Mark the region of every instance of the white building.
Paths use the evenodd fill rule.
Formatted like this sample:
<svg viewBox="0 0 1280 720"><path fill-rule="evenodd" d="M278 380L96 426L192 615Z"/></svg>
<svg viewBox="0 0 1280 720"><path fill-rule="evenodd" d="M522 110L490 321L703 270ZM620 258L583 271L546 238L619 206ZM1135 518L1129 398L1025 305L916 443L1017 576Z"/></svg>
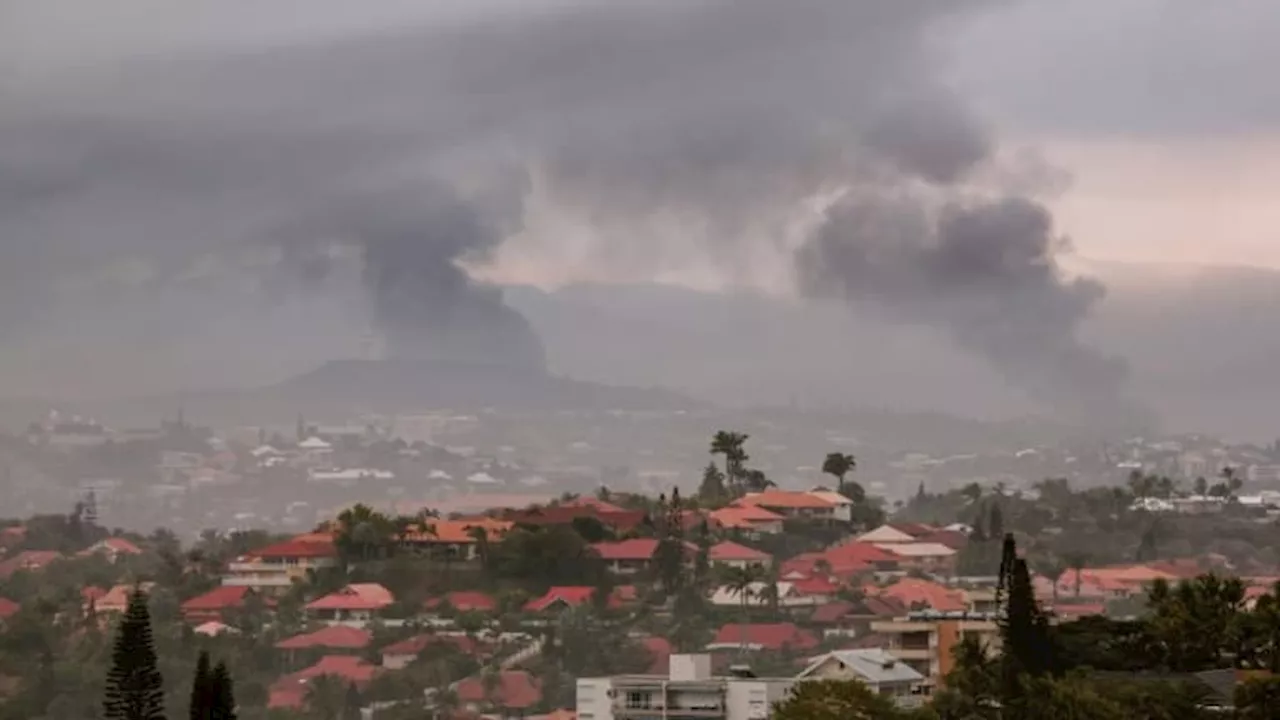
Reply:
<svg viewBox="0 0 1280 720"><path fill-rule="evenodd" d="M728 677L717 677L711 673L711 655L676 655L670 657L670 675L627 675L593 678L580 678L577 683L577 717L581 720L657 720L675 717L698 718L709 720L766 720L771 716L774 704L786 698L795 681L789 678L755 678L746 673Z"/></svg>
<svg viewBox="0 0 1280 720"><path fill-rule="evenodd" d="M837 651L815 658L807 668L797 677L801 680L858 680L864 683L875 693L892 699L899 707L912 708L922 706L925 697L924 690L925 676L884 650L876 648Z"/></svg>

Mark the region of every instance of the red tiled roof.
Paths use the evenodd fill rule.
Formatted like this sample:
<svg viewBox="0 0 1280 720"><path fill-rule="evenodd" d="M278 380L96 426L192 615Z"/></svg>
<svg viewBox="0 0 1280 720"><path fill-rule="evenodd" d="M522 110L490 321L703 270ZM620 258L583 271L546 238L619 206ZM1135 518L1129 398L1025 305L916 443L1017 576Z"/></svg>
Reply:
<svg viewBox="0 0 1280 720"><path fill-rule="evenodd" d="M294 539L264 547L250 552L245 557L263 559L302 559L336 557L337 551L331 539L325 540L317 539Z"/></svg>
<svg viewBox="0 0 1280 720"><path fill-rule="evenodd" d="M252 592L251 588L244 586L228 586L224 585L201 595L192 598L184 602L181 607L184 612L217 611L243 607L245 600Z"/></svg>
<svg viewBox="0 0 1280 720"><path fill-rule="evenodd" d="M802 595L829 595L833 594L839 590L840 587L827 578L819 576L800 579L792 581L792 586L795 591Z"/></svg>
<svg viewBox="0 0 1280 720"><path fill-rule="evenodd" d="M20 606L15 602L4 597L0 597L0 620L7 619L15 614L20 610Z"/></svg>
<svg viewBox="0 0 1280 720"><path fill-rule="evenodd" d="M809 509L830 509L834 507L834 503L806 492L802 492L778 490L770 490L765 492L749 494L737 501L739 505L753 505L768 508Z"/></svg>
<svg viewBox="0 0 1280 720"><path fill-rule="evenodd" d="M568 525L578 518L592 517L617 531L626 532L635 529L644 521L645 513L641 510L619 510L615 511L599 510L593 507L580 505L576 506L558 505L560 506L539 506L517 511L510 511L504 516L506 520L519 524L539 526L548 525Z"/></svg>
<svg viewBox="0 0 1280 720"><path fill-rule="evenodd" d="M413 542L432 544L472 545L478 543L476 530L481 530L488 541L497 543L513 526L513 522L483 517L466 520L438 520L430 522L405 534L405 540Z"/></svg>
<svg viewBox="0 0 1280 720"><path fill-rule="evenodd" d="M745 639L746 644L769 650L780 650L784 648L809 649L818 645L818 639L812 634L800 628L793 623L772 623L768 624L726 624L717 632L713 645L741 645Z"/></svg>
<svg viewBox="0 0 1280 720"><path fill-rule="evenodd" d="M938 532L938 528L922 523L891 523L890 527L908 535L910 535L918 540L923 536Z"/></svg>
<svg viewBox="0 0 1280 720"><path fill-rule="evenodd" d="M127 539L118 537L109 537L93 545L80 553L82 555L88 555L97 552L113 552L119 554L124 554L135 555L142 554L142 550L136 545Z"/></svg>
<svg viewBox="0 0 1280 720"><path fill-rule="evenodd" d="M830 565L853 563L897 563L900 558L896 555L873 544L854 541L828 549L823 556Z"/></svg>
<svg viewBox="0 0 1280 720"><path fill-rule="evenodd" d="M855 606L853 603L845 601L838 601L825 604L816 608L810 616L809 620L814 623L823 624L829 624L837 622L853 612Z"/></svg>
<svg viewBox="0 0 1280 720"><path fill-rule="evenodd" d="M916 537L916 542L939 544L958 551L964 548L967 544L969 539L966 534L958 531L950 530L940 530Z"/></svg>
<svg viewBox="0 0 1280 720"><path fill-rule="evenodd" d="M604 560L651 560L659 545L659 540L652 538L636 538L615 542L606 542L596 543L591 546Z"/></svg>
<svg viewBox="0 0 1280 720"><path fill-rule="evenodd" d="M584 507L591 508L599 512L609 512L614 513L621 512L625 512L625 509L617 505L592 497L580 497L571 500L559 503L561 507Z"/></svg>
<svg viewBox="0 0 1280 720"><path fill-rule="evenodd" d="M659 540L651 538L635 538L621 541L596 543L591 546L604 560L651 560L659 546ZM698 549L696 545L686 541L684 545L686 555L691 556L696 553Z"/></svg>
<svg viewBox="0 0 1280 720"><path fill-rule="evenodd" d="M384 587L375 583L356 583L349 585L338 591L325 596L306 605L305 609L310 611L325 610L379 610L392 605L395 601L394 596Z"/></svg>
<svg viewBox="0 0 1280 720"><path fill-rule="evenodd" d="M33 571L42 569L57 560L63 558L62 554L56 551L26 550L0 563L0 579L7 579L20 570Z"/></svg>
<svg viewBox="0 0 1280 720"><path fill-rule="evenodd" d="M727 528L749 528L756 524L763 523L776 523L785 520L782 516L755 505L740 506L729 506L710 512L707 517L717 525Z"/></svg>
<svg viewBox="0 0 1280 720"><path fill-rule="evenodd" d="M270 689L269 707L298 707L295 703L300 703L305 699L307 683L312 679L323 676L334 676L346 684L354 684L358 687L366 686L381 669L356 656L338 655L330 655L322 658L316 664L297 672L279 678Z"/></svg>
<svg viewBox="0 0 1280 720"><path fill-rule="evenodd" d="M543 596L529 601L524 607L525 611L540 612L552 607L558 603L562 603L570 607L575 607L590 601L595 592L595 588L587 586L563 586L550 588Z"/></svg>
<svg viewBox="0 0 1280 720"><path fill-rule="evenodd" d="M446 603L454 609L460 612L494 612L497 608L497 601L491 596L485 593L476 591L456 591L447 593L441 597L427 599L425 605L426 609L435 609Z"/></svg>
<svg viewBox="0 0 1280 720"><path fill-rule="evenodd" d="M651 658L651 664L647 671L648 674L661 675L668 675L670 671L670 657L675 649L667 638L655 636L650 636L640 639L640 644L649 654Z"/></svg>
<svg viewBox="0 0 1280 720"><path fill-rule="evenodd" d="M518 670L507 670L499 673L499 682L494 694L495 704L503 708L514 709L525 709L537 704L542 700L541 683L526 671ZM485 691L483 680L478 677L470 677L459 682L456 688L456 696L463 702L480 704L488 701L488 695Z"/></svg>
<svg viewBox="0 0 1280 720"><path fill-rule="evenodd" d="M488 644L479 642L475 638L465 635L427 633L412 637L385 647L380 651L384 655L402 655L417 656L430 645L437 643L453 643L464 655L475 656L486 653L491 649Z"/></svg>
<svg viewBox="0 0 1280 720"><path fill-rule="evenodd" d="M100 599L105 595L107 591L99 587L93 586L89 586L81 589L81 595L84 602L86 603L94 602Z"/></svg>
<svg viewBox="0 0 1280 720"><path fill-rule="evenodd" d="M298 650L319 648L357 650L367 647L372 641L372 634L364 629L348 627L341 625L334 625L309 633L297 635L278 642L274 647L284 650Z"/></svg>
<svg viewBox="0 0 1280 720"><path fill-rule="evenodd" d="M752 562L764 563L772 561L772 556L767 553L730 541L723 541L708 549L708 559L713 562Z"/></svg>
<svg viewBox="0 0 1280 720"><path fill-rule="evenodd" d="M934 610L943 612L964 611L967 606L962 593L930 581L910 577L901 579L892 585L879 590L878 595L884 597L893 597L909 609L915 606L923 605Z"/></svg>

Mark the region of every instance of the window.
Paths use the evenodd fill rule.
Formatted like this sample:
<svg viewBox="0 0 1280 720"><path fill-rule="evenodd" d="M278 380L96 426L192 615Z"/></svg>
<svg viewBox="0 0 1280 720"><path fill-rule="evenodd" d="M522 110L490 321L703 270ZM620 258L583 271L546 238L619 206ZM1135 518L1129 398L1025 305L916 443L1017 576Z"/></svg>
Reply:
<svg viewBox="0 0 1280 720"><path fill-rule="evenodd" d="M650 709L652 705L652 697L650 692L629 691L626 696L626 709Z"/></svg>

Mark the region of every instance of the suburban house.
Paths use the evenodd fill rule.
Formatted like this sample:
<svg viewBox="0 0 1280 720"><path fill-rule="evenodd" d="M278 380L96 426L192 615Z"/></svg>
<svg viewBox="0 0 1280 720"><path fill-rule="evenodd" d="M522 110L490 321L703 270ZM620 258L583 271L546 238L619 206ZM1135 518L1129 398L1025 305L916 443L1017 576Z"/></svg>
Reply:
<svg viewBox="0 0 1280 720"><path fill-rule="evenodd" d="M855 503L849 498L837 492L822 487L818 487L808 493L808 494L830 503L834 508L833 512L835 519L847 523L852 522L853 507Z"/></svg>
<svg viewBox="0 0 1280 720"><path fill-rule="evenodd" d="M484 517L464 520L439 520L428 523L408 532L400 540L405 545L444 555L450 558L466 561L479 558L481 539L489 543L497 543L513 526L512 522Z"/></svg>
<svg viewBox="0 0 1280 720"><path fill-rule="evenodd" d="M430 646L439 643L452 644L464 655L475 657L487 656L493 650L489 645L465 634L425 633L384 647L381 651L382 665L385 669L394 670L403 669L413 662Z"/></svg>
<svg viewBox="0 0 1280 720"><path fill-rule="evenodd" d="M54 551L26 550L0 562L0 579L8 579L18 571L34 572L42 570L54 562L64 557L60 552Z"/></svg>
<svg viewBox="0 0 1280 720"><path fill-rule="evenodd" d="M340 625L332 625L312 632L296 635L280 641L275 645L276 649L287 651L291 653L302 651L322 650L333 651L337 654L362 651L372 643L373 635L368 630Z"/></svg>
<svg viewBox="0 0 1280 720"><path fill-rule="evenodd" d="M909 613L905 616L891 620L876 621L871 624L872 632L887 637L887 643L884 649L925 676L926 685L937 686L954 667L954 651L963 639L972 637L992 652L998 652L1001 641L999 629L994 616L974 613L943 613L927 611Z"/></svg>
<svg viewBox="0 0 1280 720"><path fill-rule="evenodd" d="M330 536L324 535L306 535L255 550L230 562L223 577L223 585L250 587L258 591L282 594L296 581L306 579L309 572L335 566L337 562L337 551Z"/></svg>
<svg viewBox="0 0 1280 720"><path fill-rule="evenodd" d="M581 606L591 601L597 588L586 586L561 586L551 588L541 597L532 599L525 604L524 608L525 612L535 612L539 613L551 610L561 610Z"/></svg>
<svg viewBox="0 0 1280 720"><path fill-rule="evenodd" d="M791 519L823 520L834 521L838 520L835 504L807 492L786 491L774 489L758 493L749 493L735 503L741 506L756 506Z"/></svg>
<svg viewBox="0 0 1280 720"><path fill-rule="evenodd" d="M783 532L784 516L761 507L753 505L734 506L732 505L709 512L707 516L709 522L724 529L735 530L754 535L777 534Z"/></svg>
<svg viewBox="0 0 1280 720"><path fill-rule="evenodd" d="M899 660L883 649L869 648L836 651L817 658L797 676L797 680L859 680L875 693L891 699L901 708L913 708L922 706L925 698L921 687L925 682L925 675Z"/></svg>
<svg viewBox="0 0 1280 720"><path fill-rule="evenodd" d="M921 524L911 523L898 523L896 524L884 524L859 536L856 541L864 543L879 544L909 543L917 542L920 538L938 532L935 528Z"/></svg>
<svg viewBox="0 0 1280 720"><path fill-rule="evenodd" d="M278 679L269 689L268 708L278 708L301 709L305 707L308 685L313 679L324 676L334 677L341 685L352 685L359 689L365 689L382 668L371 664L359 657L348 655L334 655L322 657L315 665Z"/></svg>
<svg viewBox="0 0 1280 720"><path fill-rule="evenodd" d="M622 574L633 574L648 570L652 564L660 544L659 540L652 538L636 538L619 541L595 543L591 546L601 557L612 572ZM684 542L684 558L687 565L696 555L698 548L690 542Z"/></svg>
<svg viewBox="0 0 1280 720"><path fill-rule="evenodd" d="M709 600L711 604L720 607L742 607L743 605L759 607L770 606L769 594L770 590L769 583L758 581L752 583L747 587L745 601L739 589L728 585L721 586L714 591ZM813 594L807 593L796 582L780 581L775 584L777 595L777 603L779 607L805 607L823 604L829 599L829 593L825 591L827 586L823 585L823 591Z"/></svg>
<svg viewBox="0 0 1280 720"><path fill-rule="evenodd" d="M931 581L910 577L903 577L887 587L879 588L871 587L867 588L867 595L883 598L890 598L910 610L931 610L941 612L963 612L969 610L969 601L966 594L963 590L947 587Z"/></svg>
<svg viewBox="0 0 1280 720"><path fill-rule="evenodd" d="M910 542L908 543L887 543L877 544L876 547L898 556L900 567L908 569L917 569L926 571L949 572L953 565L958 552L949 546L938 543L926 542Z"/></svg>
<svg viewBox="0 0 1280 720"><path fill-rule="evenodd" d="M885 620L904 615L908 609L893 597L866 596L855 601L836 600L817 607L808 618L809 623L821 629L825 636L840 636L863 637L869 633L872 622L879 620Z"/></svg>
<svg viewBox="0 0 1280 720"><path fill-rule="evenodd" d="M527 671L521 670L502 670L498 674L496 687L490 693L481 677L473 676L460 681L455 688L456 697L465 709L473 713L483 712L491 707L497 710L500 717L518 717L527 714L528 710L542 701L541 682Z"/></svg>
<svg viewBox="0 0 1280 720"><path fill-rule="evenodd" d="M144 593L149 593L156 583L150 582L138 584L120 584L112 587L92 604L94 611L100 614L123 613L127 610L129 599L137 589Z"/></svg>
<svg viewBox="0 0 1280 720"><path fill-rule="evenodd" d="M576 693L576 716L581 720L651 720L656 717L695 717L710 720L759 720L770 717L771 708L786 697L795 682L790 678L761 678L739 674L718 677L712 673L712 657L707 654L691 655L674 653L669 659L667 672L636 675L621 675L578 679Z"/></svg>
<svg viewBox="0 0 1280 720"><path fill-rule="evenodd" d="M816 636L792 623L765 623L763 624L727 624L721 627L711 644L707 646L707 650L735 650L739 649L776 651L791 650L810 650L820 643Z"/></svg>
<svg viewBox="0 0 1280 720"><path fill-rule="evenodd" d="M357 583L348 585L342 589L313 601L305 606L307 614L317 620L336 623L364 623L370 621L382 611L394 604L395 598L384 586L374 583Z"/></svg>
<svg viewBox="0 0 1280 720"><path fill-rule="evenodd" d="M99 541L77 554L83 557L98 555L102 556L110 562L115 563L120 557L141 555L142 551L139 547L127 539L116 537L110 537Z"/></svg>
<svg viewBox="0 0 1280 720"><path fill-rule="evenodd" d="M247 586L232 586L224 585L208 592L185 601L181 606L181 611L185 620L192 623L226 620L229 613L243 608L258 592ZM263 598L263 604L268 605L274 604L269 598Z"/></svg>
<svg viewBox="0 0 1280 720"><path fill-rule="evenodd" d="M521 510L511 510L504 514L503 518L517 525L537 526L568 525L581 518L592 518L619 535L633 531L645 521L646 513L642 510L626 510L610 504L599 501L586 501L579 499L562 504L535 506Z"/></svg>
<svg viewBox="0 0 1280 720"><path fill-rule="evenodd" d="M724 541L712 546L708 550L708 561L713 566L720 566L736 568L761 567L769 567L773 561L773 557L767 553L730 541Z"/></svg>

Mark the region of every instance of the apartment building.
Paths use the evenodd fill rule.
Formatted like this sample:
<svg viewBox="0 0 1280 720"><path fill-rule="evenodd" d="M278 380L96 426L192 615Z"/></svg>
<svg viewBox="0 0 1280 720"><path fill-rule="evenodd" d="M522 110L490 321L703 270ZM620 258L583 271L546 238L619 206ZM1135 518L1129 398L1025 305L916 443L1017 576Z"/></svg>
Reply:
<svg viewBox="0 0 1280 720"><path fill-rule="evenodd" d="M757 678L745 670L727 676L714 676L711 669L711 656L706 654L688 655L675 654L670 657L670 672L666 675L627 675L579 679L577 683L577 718L583 720L765 720L771 716L773 705L786 697L796 680L789 678Z"/></svg>
<svg viewBox="0 0 1280 720"><path fill-rule="evenodd" d="M924 611L911 613L901 618L871 622L871 632L886 636L890 639L883 649L924 676L926 686L937 687L954 666L955 649L963 639L973 637L991 652L999 650L1001 639L995 615L989 613Z"/></svg>

